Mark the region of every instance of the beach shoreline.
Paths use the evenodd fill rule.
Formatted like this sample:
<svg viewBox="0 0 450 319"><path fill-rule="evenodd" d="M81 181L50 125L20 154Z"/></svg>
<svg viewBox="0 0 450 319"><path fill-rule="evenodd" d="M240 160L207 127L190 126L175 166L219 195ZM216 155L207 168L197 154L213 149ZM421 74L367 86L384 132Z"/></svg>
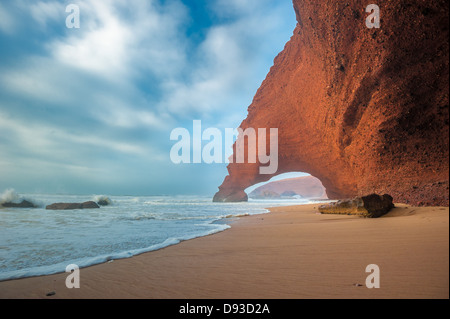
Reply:
<svg viewBox="0 0 450 319"><path fill-rule="evenodd" d="M387 215L378 219L365 219L353 216L322 215L317 212L318 204L270 208L271 213L248 216L233 221L231 228L218 233L185 241L178 244L132 257L80 269L80 289L68 289L65 284L68 273L26 278L0 282L0 298L99 299L147 298L158 299L251 299L396 298L449 298L449 207L415 207L399 204ZM366 267L371 264L379 265L381 288L368 289L365 285ZM53 296L45 296L53 291Z"/></svg>

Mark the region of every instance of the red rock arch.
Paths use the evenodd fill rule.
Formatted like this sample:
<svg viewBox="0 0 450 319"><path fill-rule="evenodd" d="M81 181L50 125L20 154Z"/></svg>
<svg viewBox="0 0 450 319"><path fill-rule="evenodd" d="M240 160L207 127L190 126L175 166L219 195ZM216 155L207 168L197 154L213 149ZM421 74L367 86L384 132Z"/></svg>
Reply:
<svg viewBox="0 0 450 319"><path fill-rule="evenodd" d="M449 155L448 82L448 2L444 0L433 1L405 0L385 2L381 8L381 29L368 29L365 25L365 1L339 1L293 0L298 23L293 36L275 60L270 72L256 94L241 128L279 128L279 168L275 175L291 171L307 171L322 181L330 199L368 194L374 192L391 194L396 201L448 206ZM270 179L273 175L260 175L257 164L229 164L228 174L214 198L215 201L239 201L248 199L244 191L248 186Z"/></svg>

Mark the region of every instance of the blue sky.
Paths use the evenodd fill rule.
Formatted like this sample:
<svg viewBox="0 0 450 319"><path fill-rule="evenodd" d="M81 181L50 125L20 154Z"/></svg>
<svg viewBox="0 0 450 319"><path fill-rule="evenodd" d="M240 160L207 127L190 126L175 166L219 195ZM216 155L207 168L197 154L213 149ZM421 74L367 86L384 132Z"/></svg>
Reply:
<svg viewBox="0 0 450 319"><path fill-rule="evenodd" d="M192 120L202 120L203 127L236 128L247 115L247 108L273 63L273 59L282 49L291 36L296 23L291 0L111 0L49 1L22 0L8 1L0 0L0 190L13 187L19 192L133 195L191 194L213 195L226 175L226 164L172 164L169 154L174 143L169 137L173 128L182 127L192 130ZM80 6L80 29L66 29L66 6L71 3Z"/></svg>

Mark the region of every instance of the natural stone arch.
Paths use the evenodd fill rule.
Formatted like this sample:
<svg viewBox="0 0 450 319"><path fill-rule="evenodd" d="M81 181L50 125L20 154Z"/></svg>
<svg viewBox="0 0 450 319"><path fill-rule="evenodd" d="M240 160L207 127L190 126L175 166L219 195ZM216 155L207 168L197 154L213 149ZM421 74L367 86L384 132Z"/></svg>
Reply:
<svg viewBox="0 0 450 319"><path fill-rule="evenodd" d="M259 164L229 164L228 174L214 198L215 201L237 201L248 200L244 189L253 184L269 180L272 176L291 171L308 172L320 179L326 188L329 198L334 199L374 193L391 194L395 201L417 204L449 205L449 115L448 88L449 82L448 3L444 0L430 2L401 0L384 4L382 10L382 28L368 29L365 24L365 4L357 0L345 2L334 0L324 3L313 0L293 0L298 23L293 36L276 59L267 77L256 94L241 128L279 128L279 170L272 175L259 175ZM413 23L414 27L404 27Z"/></svg>

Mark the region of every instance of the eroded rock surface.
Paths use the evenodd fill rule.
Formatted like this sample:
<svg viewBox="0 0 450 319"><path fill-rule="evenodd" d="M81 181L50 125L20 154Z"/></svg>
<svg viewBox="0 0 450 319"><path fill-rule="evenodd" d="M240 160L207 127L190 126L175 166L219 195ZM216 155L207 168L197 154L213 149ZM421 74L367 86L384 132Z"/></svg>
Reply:
<svg viewBox="0 0 450 319"><path fill-rule="evenodd" d="M396 202L427 205L449 205L449 113L448 90L449 84L448 1L406 0L386 1L381 4L381 29L368 29L365 24L367 1L339 1L293 0L298 24L291 39L275 60L272 68L256 94L241 128L278 128L279 140L279 169L274 175L259 175L260 164L229 164L229 173L214 198L215 202L248 200L244 190L251 185L268 180L275 175L288 172L306 172L320 179L331 199L349 198L372 193L390 193Z"/></svg>
<svg viewBox="0 0 450 319"><path fill-rule="evenodd" d="M89 202L79 203L56 203L46 206L47 211L48 210L67 210L86 209L94 209L99 208L98 204L92 201L87 201Z"/></svg>
<svg viewBox="0 0 450 319"><path fill-rule="evenodd" d="M387 194L383 195L371 194L371 195L360 197L356 197L352 199L342 200L337 202L319 206L319 212L323 214L357 215L358 216L368 218L377 218L382 216L388 213L394 207L393 200L392 196Z"/></svg>

